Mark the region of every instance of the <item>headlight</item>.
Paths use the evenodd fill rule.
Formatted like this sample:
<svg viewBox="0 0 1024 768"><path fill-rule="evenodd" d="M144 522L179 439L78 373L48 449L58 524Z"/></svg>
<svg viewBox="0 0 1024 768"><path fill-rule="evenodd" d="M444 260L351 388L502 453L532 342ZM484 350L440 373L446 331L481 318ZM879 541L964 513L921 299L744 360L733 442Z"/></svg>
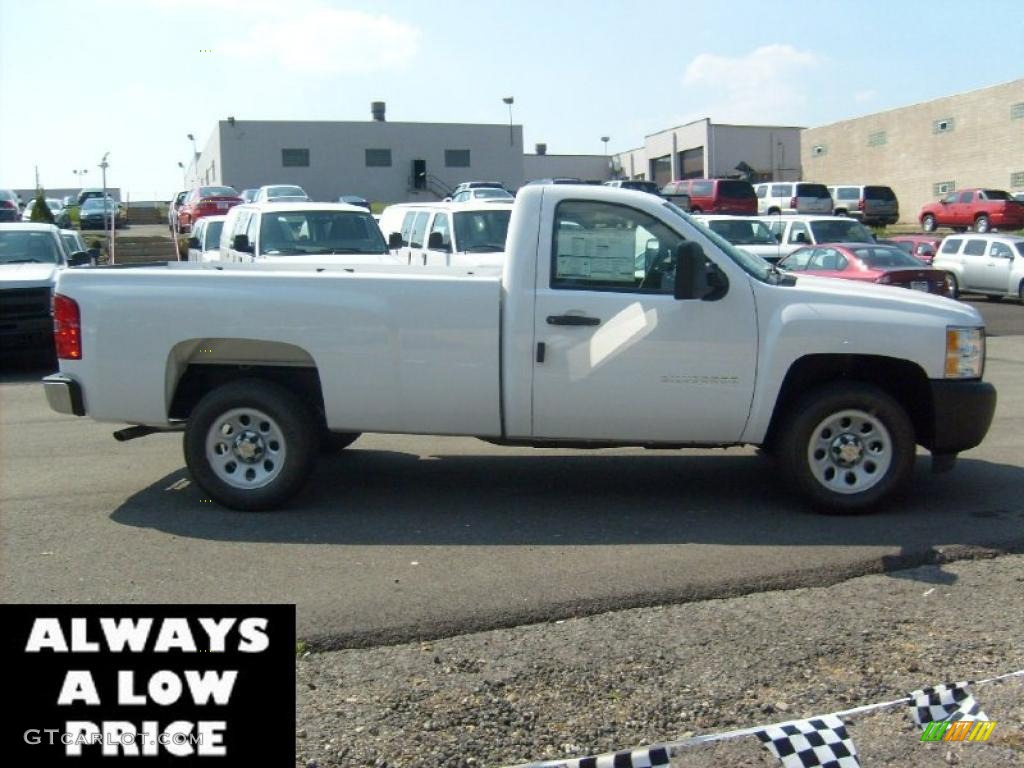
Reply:
<svg viewBox="0 0 1024 768"><path fill-rule="evenodd" d="M947 327L946 338L945 377L956 379L981 378L983 372L985 359L985 337L983 328L953 327Z"/></svg>

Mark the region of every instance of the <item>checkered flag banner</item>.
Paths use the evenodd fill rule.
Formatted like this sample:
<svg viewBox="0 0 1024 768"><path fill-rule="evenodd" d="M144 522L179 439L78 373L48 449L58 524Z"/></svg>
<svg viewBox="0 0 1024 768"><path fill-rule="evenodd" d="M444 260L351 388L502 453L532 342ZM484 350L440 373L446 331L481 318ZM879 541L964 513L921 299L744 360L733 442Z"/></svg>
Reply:
<svg viewBox="0 0 1024 768"><path fill-rule="evenodd" d="M781 761L784 768L860 768L855 748L841 719L835 715L830 715L766 727L755 734L769 750Z"/></svg>
<svg viewBox="0 0 1024 768"><path fill-rule="evenodd" d="M562 761L560 764L566 768L657 768L670 765L670 758L669 751L663 746L652 746L646 748L617 752Z"/></svg>
<svg viewBox="0 0 1024 768"><path fill-rule="evenodd" d="M988 718L967 688L970 682L966 681L950 684L942 684L913 691L909 694L911 699L910 704L913 718L916 724L923 727L926 723L942 721L960 721L987 720Z"/></svg>

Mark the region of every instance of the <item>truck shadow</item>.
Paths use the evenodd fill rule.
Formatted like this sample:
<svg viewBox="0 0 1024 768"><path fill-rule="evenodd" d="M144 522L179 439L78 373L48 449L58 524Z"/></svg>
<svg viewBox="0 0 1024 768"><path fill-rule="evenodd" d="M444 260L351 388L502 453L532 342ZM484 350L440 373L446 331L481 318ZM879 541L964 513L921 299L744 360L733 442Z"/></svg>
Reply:
<svg viewBox="0 0 1024 768"><path fill-rule="evenodd" d="M110 515L115 523L159 530L179 537L213 541L345 545L581 546L694 543L764 546L898 546L901 554L887 558L885 571L942 560L939 545L1006 550L1024 545L1024 468L963 458L951 474L931 475L927 458L919 457L910 493L876 514L857 516L822 516L806 510L775 476L774 465L756 456L630 455L448 455L423 457L401 452L351 449L322 461L304 490L285 511L240 514L209 502L184 470L169 475L130 498Z"/></svg>

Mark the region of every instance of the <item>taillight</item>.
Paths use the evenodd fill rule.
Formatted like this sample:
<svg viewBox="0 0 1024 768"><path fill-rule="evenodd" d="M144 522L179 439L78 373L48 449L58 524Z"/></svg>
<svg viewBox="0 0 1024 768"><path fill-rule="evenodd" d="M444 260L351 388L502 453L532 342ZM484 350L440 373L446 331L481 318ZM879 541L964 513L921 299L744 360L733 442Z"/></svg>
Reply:
<svg viewBox="0 0 1024 768"><path fill-rule="evenodd" d="M865 206L865 200L861 198L858 202L858 209L862 211L864 210Z"/></svg>
<svg viewBox="0 0 1024 768"><path fill-rule="evenodd" d="M0 200L0 208L18 208L14 202L6 200Z"/></svg>
<svg viewBox="0 0 1024 768"><path fill-rule="evenodd" d="M796 197L792 197L789 203L789 207L794 209L798 207L798 198Z"/></svg>
<svg viewBox="0 0 1024 768"><path fill-rule="evenodd" d="M79 305L72 299L60 294L55 294L53 298L54 338L57 357L61 359L78 360L82 359L80 316Z"/></svg>

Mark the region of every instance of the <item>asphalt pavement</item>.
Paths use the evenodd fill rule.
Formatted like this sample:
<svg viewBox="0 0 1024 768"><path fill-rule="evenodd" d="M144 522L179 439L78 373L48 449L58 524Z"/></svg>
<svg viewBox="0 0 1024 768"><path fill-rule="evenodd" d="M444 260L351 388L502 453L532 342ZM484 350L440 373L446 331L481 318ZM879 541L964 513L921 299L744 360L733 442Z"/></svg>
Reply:
<svg viewBox="0 0 1024 768"><path fill-rule="evenodd" d="M248 514L227 511L206 500L184 470L179 435L158 435L122 444L109 437L115 426L54 414L46 406L34 372L6 372L0 382L0 500L3 536L0 582L6 600L21 602L296 602L300 636L320 647L366 646L639 606L682 602L780 588L835 583L851 576L976 553L1016 550L1024 541L1024 461L1024 336L991 338L987 375L1001 393L995 424L983 445L963 456L952 474L931 475L926 456L920 457L911 494L881 514L849 518L810 515L776 479L772 465L748 449L673 452L623 449L588 452L502 448L469 439L368 435L340 455L324 459L293 507L283 512Z"/></svg>

